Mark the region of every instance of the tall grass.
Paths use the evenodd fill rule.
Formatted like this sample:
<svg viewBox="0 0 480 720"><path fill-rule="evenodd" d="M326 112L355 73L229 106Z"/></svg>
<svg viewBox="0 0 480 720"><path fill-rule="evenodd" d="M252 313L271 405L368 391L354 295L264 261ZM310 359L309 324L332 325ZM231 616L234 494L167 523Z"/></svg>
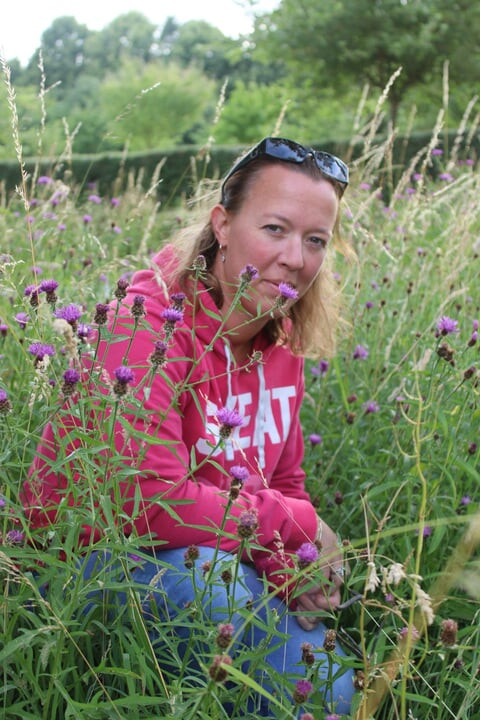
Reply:
<svg viewBox="0 0 480 720"><path fill-rule="evenodd" d="M355 269L338 257L338 282L343 286L347 324L335 360L308 363L302 419L306 446L305 466L309 491L323 518L339 532L350 567L341 612L329 619L352 658L358 689L353 716L386 720L411 717L440 720L478 716L480 643L480 524L479 291L480 225L478 203L480 179L474 158L455 147L447 157L441 150L441 115L430 144L407 168L391 168L388 142L378 146L374 125L365 128L365 156L356 162L342 222L344 235L355 248L360 261ZM115 393L105 394L101 376L94 378L93 394L78 383L74 391L82 446L75 460L84 481L75 491L84 499L79 508L60 507L57 519L40 545L24 516L19 496L44 425L73 407L64 375L70 364L81 367L81 358L95 356L96 346L85 326L79 335L68 322L55 322L54 311L73 303L81 309L80 323L93 327L96 304L112 298L119 277L127 277L191 217L187 206L159 210L153 192L145 194L133 181L120 196L98 198L94 187L82 205L77 202L77 189L49 177L23 178L23 188L1 208L0 307L0 570L2 578L0 665L2 718L189 718L256 717L246 702L258 690L253 669L264 669L264 647L252 655L240 649L228 665L234 640L219 648L217 627L209 621L202 590L194 609L184 607L181 618L191 627L187 653L199 660L194 670L184 662L173 620L147 624L142 608L153 589L131 582L131 572L141 564L150 540L122 533L123 516L114 483L128 472L111 439L113 418L121 419L126 407ZM103 528L95 547L110 557L100 573L86 578L79 569L79 529L83 522ZM298 711L282 678L274 677L273 714L280 718L295 717ZM318 687L302 709L319 719L325 717L323 698L328 688ZM236 559L229 566L214 565L207 578L211 593L228 571L234 582ZM84 419L93 411L103 413L105 435L86 432ZM35 291L42 278L57 280L56 299ZM30 348L36 342L52 346L54 353L39 361ZM268 627L272 643L279 639L273 617ZM194 563L185 569L187 582L200 570ZM328 661L323 648L317 648L315 663ZM22 164L20 139L14 130L15 151ZM99 499L96 483L100 472L106 479ZM244 609L244 632L255 619ZM309 673L299 654L299 678ZM59 454L58 470L73 460ZM119 607L111 600L121 593L126 601ZM14 111L14 90L8 94ZM460 132L468 132L467 118ZM143 413L138 400L134 412Z"/></svg>

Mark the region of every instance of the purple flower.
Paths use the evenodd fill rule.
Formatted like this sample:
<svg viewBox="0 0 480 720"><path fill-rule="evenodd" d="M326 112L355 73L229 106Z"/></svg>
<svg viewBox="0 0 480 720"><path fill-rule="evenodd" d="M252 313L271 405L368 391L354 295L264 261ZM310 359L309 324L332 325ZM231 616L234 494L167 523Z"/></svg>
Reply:
<svg viewBox="0 0 480 720"><path fill-rule="evenodd" d="M303 568L307 567L318 560L319 556L319 552L317 546L313 543L309 542L305 542L300 546L296 552L298 560L299 567Z"/></svg>
<svg viewBox="0 0 480 720"><path fill-rule="evenodd" d="M4 337L7 335L8 331L8 325L0 321L0 335Z"/></svg>
<svg viewBox="0 0 480 720"><path fill-rule="evenodd" d="M117 207L120 203L120 199L116 197L112 197L110 201L111 206L113 207Z"/></svg>
<svg viewBox="0 0 480 720"><path fill-rule="evenodd" d="M17 530L11 530L6 533L6 539L8 543L14 544L18 544L22 542L24 538L24 534L21 531Z"/></svg>
<svg viewBox="0 0 480 720"><path fill-rule="evenodd" d="M298 704L303 704L307 699L313 689L313 686L311 682L307 680L298 680L296 683L295 688L293 692L293 697L294 701Z"/></svg>
<svg viewBox="0 0 480 720"><path fill-rule="evenodd" d="M245 539L249 538L254 535L255 532L258 527L258 518L257 511L254 507L249 509L245 510L240 514L238 524L238 533L240 537Z"/></svg>
<svg viewBox="0 0 480 720"><path fill-rule="evenodd" d="M54 180L50 177L43 175L41 176L39 176L37 180L37 184L42 185L48 185L52 183L53 181Z"/></svg>
<svg viewBox="0 0 480 720"><path fill-rule="evenodd" d="M318 376L322 377L325 376L329 369L329 362L326 360L320 360L317 366L315 366L311 367L311 372L314 376Z"/></svg>
<svg viewBox="0 0 480 720"><path fill-rule="evenodd" d="M244 421L243 417L235 410L224 407L219 410L218 411L216 416L221 426L219 432L221 438L225 439L229 437L234 428L242 426Z"/></svg>
<svg viewBox="0 0 480 720"><path fill-rule="evenodd" d="M93 322L98 325L102 325L106 324L107 320L107 314L110 308L109 304L99 303L96 304L96 309Z"/></svg>
<svg viewBox="0 0 480 720"><path fill-rule="evenodd" d="M454 333L457 333L459 330L457 321L447 316L443 316L438 320L436 328L437 335L443 335L443 336Z"/></svg>
<svg viewBox="0 0 480 720"><path fill-rule="evenodd" d="M171 294L170 298L172 302L174 307L177 309L181 309L186 298L186 297L185 293L181 292L175 292Z"/></svg>
<svg viewBox="0 0 480 720"><path fill-rule="evenodd" d="M81 340L86 341L92 333L92 329L89 325L84 323L80 323L78 326L77 331L77 337Z"/></svg>
<svg viewBox="0 0 480 720"><path fill-rule="evenodd" d="M431 155L434 156L439 156L443 155L443 149L439 148L433 148L431 152Z"/></svg>
<svg viewBox="0 0 480 720"><path fill-rule="evenodd" d="M244 269L240 273L240 278L243 283L247 284L258 278L259 276L258 270L251 264L247 264Z"/></svg>
<svg viewBox="0 0 480 720"><path fill-rule="evenodd" d="M83 220L84 224L89 224L92 220L92 216L88 214L86 214L83 216Z"/></svg>
<svg viewBox="0 0 480 720"><path fill-rule="evenodd" d="M448 172L444 172L439 174L439 179L443 181L449 182L453 180L453 176L449 173Z"/></svg>
<svg viewBox="0 0 480 720"><path fill-rule="evenodd" d="M129 383L133 382L135 378L133 371L129 367L125 366L119 366L114 372L116 380L113 386L113 390L118 399L123 396L127 393Z"/></svg>
<svg viewBox="0 0 480 720"><path fill-rule="evenodd" d="M31 285L27 285L24 290L24 296L27 297L31 296L33 294L31 293L37 292L37 285L35 284L29 284Z"/></svg>
<svg viewBox="0 0 480 720"><path fill-rule="evenodd" d="M230 468L230 473L232 477L237 481L242 484L248 479L250 474L247 468L243 466L235 465Z"/></svg>
<svg viewBox="0 0 480 720"><path fill-rule="evenodd" d="M128 384L133 382L135 378L133 371L127 366L119 366L114 372L115 377L117 381L124 384Z"/></svg>
<svg viewBox="0 0 480 720"><path fill-rule="evenodd" d="M168 323L174 325L174 324L183 320L183 312L181 309L174 307L170 307L162 310L161 316L167 324Z"/></svg>
<svg viewBox="0 0 480 720"><path fill-rule="evenodd" d="M298 292L293 286L288 283L280 282L278 286L280 297L283 301L292 300L296 300L298 297Z"/></svg>
<svg viewBox="0 0 480 720"><path fill-rule="evenodd" d="M135 295L133 299L133 303L131 309L131 313L134 318L138 318L142 317L146 314L144 306L145 301L145 297L141 295Z"/></svg>
<svg viewBox="0 0 480 720"><path fill-rule="evenodd" d="M79 319L83 313L82 309L78 306L74 304L71 304L57 309L54 313L54 317L67 321L75 330Z"/></svg>
<svg viewBox="0 0 480 720"><path fill-rule="evenodd" d="M463 496L460 501L460 505L465 506L466 506L471 503L472 500L471 500L470 496Z"/></svg>
<svg viewBox="0 0 480 720"><path fill-rule="evenodd" d="M69 368L64 372L63 377L62 392L65 397L71 396L75 390L76 385L80 379L80 374L77 370L73 368Z"/></svg>
<svg viewBox="0 0 480 720"><path fill-rule="evenodd" d="M369 354L368 349L363 346L359 344L354 348L353 355L352 354L353 359L359 359L363 360L367 358Z"/></svg>
<svg viewBox="0 0 480 720"><path fill-rule="evenodd" d="M321 435L316 433L313 433L309 435L309 441L311 444L313 446L322 444L323 440L323 439Z"/></svg>
<svg viewBox="0 0 480 720"><path fill-rule="evenodd" d="M0 508L4 507L6 506L6 502L5 498L1 495L0 496Z"/></svg>
<svg viewBox="0 0 480 720"><path fill-rule="evenodd" d="M95 194L92 194L88 196L88 201L89 201L95 204L99 204L103 201L102 200L99 196Z"/></svg>
<svg viewBox="0 0 480 720"><path fill-rule="evenodd" d="M21 330L25 330L27 324L29 320L29 316L24 312L20 312L14 317L17 322Z"/></svg>
<svg viewBox="0 0 480 720"><path fill-rule="evenodd" d="M365 414L375 413L375 412L379 411L380 407L376 401L372 400L369 401L363 405L363 407Z"/></svg>
<svg viewBox="0 0 480 720"><path fill-rule="evenodd" d="M46 280L42 280L38 288L39 292L53 293L58 287L59 283L56 280L52 279L44 279Z"/></svg>
<svg viewBox="0 0 480 720"><path fill-rule="evenodd" d="M365 304L365 308L368 309L372 309L374 307L374 303L371 301L367 301Z"/></svg>
<svg viewBox="0 0 480 720"><path fill-rule="evenodd" d="M46 356L51 356L55 355L55 349L52 345L39 342L34 342L29 346L28 351L35 357L36 361L41 361Z"/></svg>
<svg viewBox="0 0 480 720"><path fill-rule="evenodd" d="M12 407L6 391L0 388L0 414L5 415L10 412Z"/></svg>
<svg viewBox="0 0 480 720"><path fill-rule="evenodd" d="M156 368L164 366L166 363L166 354L168 349L168 345L162 340L157 340L154 344L154 350L150 355L149 359L152 365Z"/></svg>

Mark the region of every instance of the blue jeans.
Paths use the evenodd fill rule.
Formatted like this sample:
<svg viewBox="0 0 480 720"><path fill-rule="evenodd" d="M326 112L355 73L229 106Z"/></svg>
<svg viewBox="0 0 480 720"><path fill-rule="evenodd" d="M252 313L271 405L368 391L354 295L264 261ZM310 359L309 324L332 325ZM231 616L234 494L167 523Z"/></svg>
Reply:
<svg viewBox="0 0 480 720"><path fill-rule="evenodd" d="M234 657L236 652L250 648L256 651L251 656L263 658L261 668L252 668L253 659L243 664L242 670L254 676L256 682L270 693L278 696L280 689L285 698L285 688L275 687L275 675L288 678L287 686L293 688L295 681L306 677L305 666L302 662L302 644L309 643L317 661L313 667L318 667L317 679L313 679L314 687L325 693L325 710L339 714L348 714L354 689L352 672L349 668L341 675L334 655L343 656L343 650L337 646L333 655L322 650L326 628L321 622L314 630L304 631L281 600L266 593L264 584L253 567L246 563L237 563L234 557L209 547L198 547L199 555L190 569L185 566L185 548L158 550L137 562L129 570L130 580L135 586L152 643L158 655L161 666L168 665L168 655L165 651L166 633L173 631L177 639L175 646L191 674L212 661L212 640L220 623L230 623L234 628L234 643L227 651ZM101 574L108 568L109 577L116 582L125 578L118 567L111 567L111 557L99 552L93 552L84 559L81 571L85 579ZM253 709L258 716L271 717L267 699L259 693ZM127 602L127 593L115 591L115 603L123 605ZM215 563L215 572L206 583L206 565ZM233 575L230 582L220 577L225 570ZM178 673L178 654L171 670ZM198 633L198 620L202 629L206 629L202 639ZM161 634L156 630L162 622ZM190 632L195 624L195 633ZM92 594L92 601L98 592Z"/></svg>

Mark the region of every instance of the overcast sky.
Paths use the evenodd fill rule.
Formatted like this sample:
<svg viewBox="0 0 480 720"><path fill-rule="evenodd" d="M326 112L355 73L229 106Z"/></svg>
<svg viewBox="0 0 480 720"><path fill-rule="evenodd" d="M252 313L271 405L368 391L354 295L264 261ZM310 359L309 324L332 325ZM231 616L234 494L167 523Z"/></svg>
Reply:
<svg viewBox="0 0 480 720"><path fill-rule="evenodd" d="M24 66L39 46L42 33L59 17L69 15L92 30L100 30L120 15L133 11L141 12L154 24L162 26L168 16L173 16L181 23L191 20L204 20L217 27L225 34L234 37L249 32L252 26L252 6L256 12L268 12L278 6L280 0L117 0L111 3L104 0L72 0L61 3L55 0L17 0L8 3L4 0L0 16L0 50L7 60L17 57Z"/></svg>

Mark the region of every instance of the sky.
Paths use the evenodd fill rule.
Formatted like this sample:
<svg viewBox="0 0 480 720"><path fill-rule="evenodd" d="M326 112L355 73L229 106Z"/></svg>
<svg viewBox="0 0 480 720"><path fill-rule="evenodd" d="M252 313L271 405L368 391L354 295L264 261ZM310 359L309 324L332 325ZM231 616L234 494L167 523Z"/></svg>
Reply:
<svg viewBox="0 0 480 720"><path fill-rule="evenodd" d="M226 35L237 37L251 30L253 12L269 12L279 5L280 0L117 0L110 2L103 0L72 0L62 3L57 0L26 0L22 1L8 2L8 11L4 2L0 15L0 50L5 59L10 60L17 57L24 67L40 44L42 33L49 28L54 20L62 16L73 16L79 23L84 24L91 30L100 30L120 15L133 11L141 12L154 24L161 26L169 16L175 17L178 22L183 23L189 20L204 20L217 27Z"/></svg>

